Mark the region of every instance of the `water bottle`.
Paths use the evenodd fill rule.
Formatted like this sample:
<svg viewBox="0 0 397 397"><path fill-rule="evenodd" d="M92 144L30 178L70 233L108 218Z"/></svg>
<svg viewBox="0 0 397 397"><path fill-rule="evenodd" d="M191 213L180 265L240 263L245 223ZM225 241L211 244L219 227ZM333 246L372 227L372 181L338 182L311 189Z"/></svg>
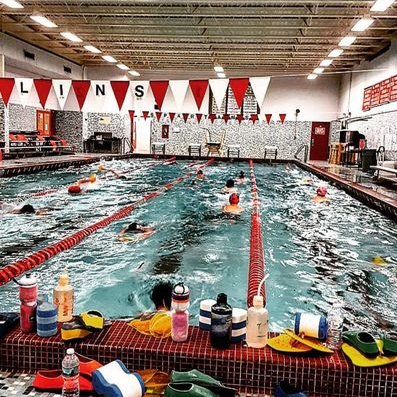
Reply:
<svg viewBox="0 0 397 397"><path fill-rule="evenodd" d="M74 293L74 289L69 283L69 278L67 273L60 275L58 285L54 289L53 298L53 302L58 308L58 322L66 322L71 320L73 316Z"/></svg>
<svg viewBox="0 0 397 397"><path fill-rule="evenodd" d="M343 321L344 321L342 308L343 304L339 301L335 301L333 305L327 316L328 326L328 330L327 334L326 343L327 347L333 350L340 350L343 342L342 338L343 326Z"/></svg>
<svg viewBox="0 0 397 397"><path fill-rule="evenodd" d="M189 290L183 283L178 283L174 288L172 294L172 303L171 326L171 336L173 341L178 342L182 342L186 341L188 337L189 321L189 315L188 308L190 303L190 299Z"/></svg>
<svg viewBox="0 0 397 397"><path fill-rule="evenodd" d="M37 279L33 276L31 274L27 273L23 278L18 281L14 279L14 280L19 286L19 295L21 304L20 307L20 327L23 333L28 333L36 330L36 312L38 292L38 288Z"/></svg>
<svg viewBox="0 0 397 397"><path fill-rule="evenodd" d="M210 336L211 346L215 348L222 349L226 349L230 347L232 334L232 308L227 302L227 295L223 293L219 293L217 297L217 303L211 307L211 327Z"/></svg>
<svg viewBox="0 0 397 397"><path fill-rule="evenodd" d="M66 353L67 353L62 362L62 374L64 382L62 390L62 397L80 397L79 380L79 360L75 353L73 348L69 348Z"/></svg>

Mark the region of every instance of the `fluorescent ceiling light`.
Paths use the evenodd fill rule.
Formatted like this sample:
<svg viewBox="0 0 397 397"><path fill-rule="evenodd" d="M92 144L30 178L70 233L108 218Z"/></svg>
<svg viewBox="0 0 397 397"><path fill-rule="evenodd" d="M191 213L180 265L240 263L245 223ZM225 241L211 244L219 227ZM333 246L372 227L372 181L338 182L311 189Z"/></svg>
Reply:
<svg viewBox="0 0 397 397"><path fill-rule="evenodd" d="M324 72L324 68L319 67L319 68L314 69L313 73L316 74L322 74Z"/></svg>
<svg viewBox="0 0 397 397"><path fill-rule="evenodd" d="M221 73L225 71L224 70L222 66L215 66L214 68L215 72Z"/></svg>
<svg viewBox="0 0 397 397"><path fill-rule="evenodd" d="M341 49L333 49L335 50L331 51L329 55L327 56L331 58L339 57L343 52L343 50Z"/></svg>
<svg viewBox="0 0 397 397"><path fill-rule="evenodd" d="M119 69L124 70L129 70L129 67L121 63L120 63L116 65Z"/></svg>
<svg viewBox="0 0 397 397"><path fill-rule="evenodd" d="M101 57L108 62L112 63L116 63L118 61L111 56L109 55L105 55Z"/></svg>
<svg viewBox="0 0 397 397"><path fill-rule="evenodd" d="M31 15L30 18L41 25L50 28L54 28L58 26L47 18L41 15Z"/></svg>
<svg viewBox="0 0 397 397"><path fill-rule="evenodd" d="M346 36L339 42L339 46L344 47L349 46L356 41L357 37L353 36Z"/></svg>
<svg viewBox="0 0 397 397"><path fill-rule="evenodd" d="M15 0L0 0L0 3L3 4L8 7L16 9L24 8L22 4Z"/></svg>
<svg viewBox="0 0 397 397"><path fill-rule="evenodd" d="M312 80L316 79L318 76L317 74L309 74L307 77L307 79Z"/></svg>
<svg viewBox="0 0 397 397"><path fill-rule="evenodd" d="M371 9L371 11L376 12L380 12L384 11L391 6L394 2L394 0L377 0L374 4Z"/></svg>
<svg viewBox="0 0 397 397"><path fill-rule="evenodd" d="M85 45L84 48L89 51L93 53L101 53L101 50L100 50L95 47L91 45Z"/></svg>
<svg viewBox="0 0 397 397"><path fill-rule="evenodd" d="M130 70L128 73L133 76L137 76L136 77L140 76L140 73L134 70Z"/></svg>
<svg viewBox="0 0 397 397"><path fill-rule="evenodd" d="M372 18L363 18L355 24L351 30L353 31L360 32L364 31L370 26L371 26L374 21Z"/></svg>
<svg viewBox="0 0 397 397"><path fill-rule="evenodd" d="M70 32L61 32L60 34L65 38L73 42L82 42L83 40L74 34Z"/></svg>
<svg viewBox="0 0 397 397"><path fill-rule="evenodd" d="M320 63L320 67L325 67L330 66L333 62L333 60L331 59L326 59L324 60Z"/></svg>
<svg viewBox="0 0 397 397"><path fill-rule="evenodd" d="M225 73L218 72L217 75L219 78L225 78L226 77Z"/></svg>

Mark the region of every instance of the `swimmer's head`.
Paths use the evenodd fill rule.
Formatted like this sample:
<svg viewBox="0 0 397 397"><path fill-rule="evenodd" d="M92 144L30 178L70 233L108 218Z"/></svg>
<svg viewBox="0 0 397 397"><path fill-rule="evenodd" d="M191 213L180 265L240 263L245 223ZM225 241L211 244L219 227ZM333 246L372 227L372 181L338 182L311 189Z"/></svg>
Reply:
<svg viewBox="0 0 397 397"><path fill-rule="evenodd" d="M100 164L98 167L98 171L102 172L105 171L106 168L105 167L103 164Z"/></svg>
<svg viewBox="0 0 397 397"><path fill-rule="evenodd" d="M236 193L234 193L229 196L229 203L232 205L238 205L240 200L239 197L240 196Z"/></svg>
<svg viewBox="0 0 397 397"><path fill-rule="evenodd" d="M198 169L197 175L203 175L203 171L200 169L199 171Z"/></svg>
<svg viewBox="0 0 397 397"><path fill-rule="evenodd" d="M318 196L325 197L327 193L327 187L325 186L321 186L317 188L316 192Z"/></svg>
<svg viewBox="0 0 397 397"><path fill-rule="evenodd" d="M234 180L232 179L228 179L226 183L226 187L229 188L233 188L234 186Z"/></svg>
<svg viewBox="0 0 397 397"><path fill-rule="evenodd" d="M80 191L82 191L80 186L78 185L72 185L68 187L68 193L71 194L78 194L82 192Z"/></svg>
<svg viewBox="0 0 397 397"><path fill-rule="evenodd" d="M119 178L119 179L126 180L127 180L127 177L125 175L121 175Z"/></svg>
<svg viewBox="0 0 397 397"><path fill-rule="evenodd" d="M23 205L19 211L20 214L34 214L35 212L35 210L33 206L29 204L25 204L27 205Z"/></svg>
<svg viewBox="0 0 397 397"><path fill-rule="evenodd" d="M96 181L97 178L95 174L91 175L90 174L89 178L88 178L91 183L97 182Z"/></svg>
<svg viewBox="0 0 397 397"><path fill-rule="evenodd" d="M241 179L245 178L245 176L244 171L240 171L239 178Z"/></svg>
<svg viewBox="0 0 397 397"><path fill-rule="evenodd" d="M126 231L136 231L138 227L138 224L135 222L131 223L127 228Z"/></svg>

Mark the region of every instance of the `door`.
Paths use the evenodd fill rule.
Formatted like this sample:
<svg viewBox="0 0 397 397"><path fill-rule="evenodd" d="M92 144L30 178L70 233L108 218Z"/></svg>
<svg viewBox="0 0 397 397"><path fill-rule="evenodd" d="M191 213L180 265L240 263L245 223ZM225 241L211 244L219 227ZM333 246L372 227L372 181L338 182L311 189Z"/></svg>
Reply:
<svg viewBox="0 0 397 397"><path fill-rule="evenodd" d="M328 149L329 141L330 123L328 122L313 122L312 125L311 137L310 150L310 155L309 159L312 160L326 161L328 158Z"/></svg>
<svg viewBox="0 0 397 397"><path fill-rule="evenodd" d="M151 153L151 126L152 124L151 117L146 120L142 117L138 117L135 126L135 143L136 153L149 154Z"/></svg>
<svg viewBox="0 0 397 397"><path fill-rule="evenodd" d="M37 110L36 116L37 120L37 131L42 135L47 136L51 136L53 131L52 124L53 122L52 113L48 111Z"/></svg>

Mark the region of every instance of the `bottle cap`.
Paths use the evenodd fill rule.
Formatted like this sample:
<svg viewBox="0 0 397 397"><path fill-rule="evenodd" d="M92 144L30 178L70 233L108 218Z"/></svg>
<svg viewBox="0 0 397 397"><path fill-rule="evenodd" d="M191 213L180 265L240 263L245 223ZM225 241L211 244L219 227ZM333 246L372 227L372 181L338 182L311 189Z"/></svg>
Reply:
<svg viewBox="0 0 397 397"><path fill-rule="evenodd" d="M66 352L68 355L73 355L75 353L74 348L68 348Z"/></svg>
<svg viewBox="0 0 397 397"><path fill-rule="evenodd" d="M172 294L172 299L178 303L188 302L189 300L189 288L182 283L177 283L174 287Z"/></svg>
<svg viewBox="0 0 397 397"><path fill-rule="evenodd" d="M217 303L220 304L227 304L227 295L223 293L219 293L221 294L218 294L217 299Z"/></svg>
<svg viewBox="0 0 397 397"><path fill-rule="evenodd" d="M264 300L263 296L259 295L255 295L253 298L253 306L256 307L263 308L264 304Z"/></svg>
<svg viewBox="0 0 397 397"><path fill-rule="evenodd" d="M37 284L37 279L29 273L27 273L22 279L18 281L19 284L23 286L33 286L33 285Z"/></svg>
<svg viewBox="0 0 397 397"><path fill-rule="evenodd" d="M66 273L61 275L60 274L59 281L59 285L64 286L68 285L69 283L69 278L67 274Z"/></svg>

